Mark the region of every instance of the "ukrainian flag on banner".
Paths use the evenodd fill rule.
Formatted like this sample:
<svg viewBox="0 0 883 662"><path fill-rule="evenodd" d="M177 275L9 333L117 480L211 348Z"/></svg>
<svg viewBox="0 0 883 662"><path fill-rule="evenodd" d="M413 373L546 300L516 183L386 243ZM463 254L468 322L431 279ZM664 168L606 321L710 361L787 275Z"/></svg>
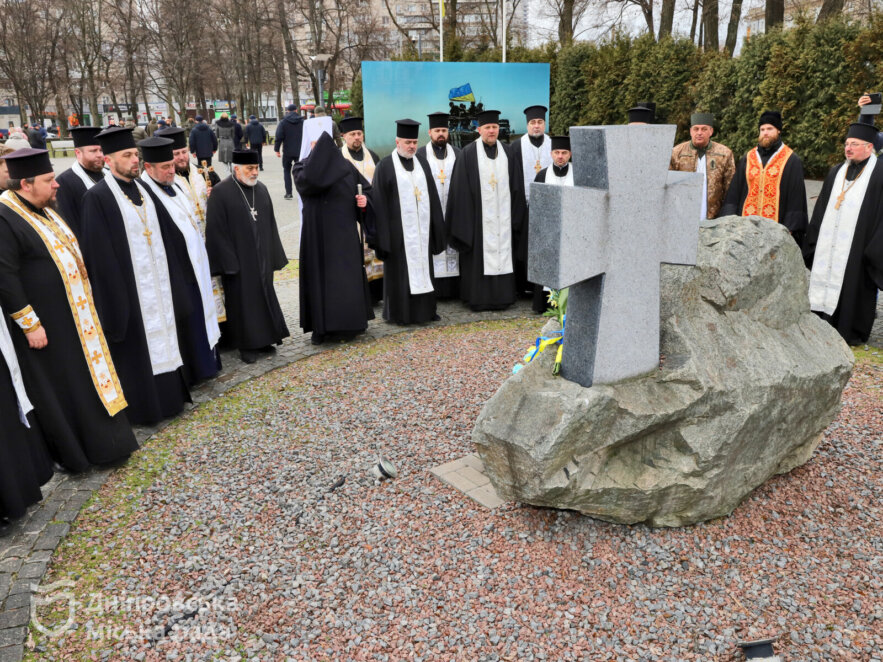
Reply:
<svg viewBox="0 0 883 662"><path fill-rule="evenodd" d="M460 87L452 88L449 92L449 100L454 101L476 101L470 84L468 83Z"/></svg>

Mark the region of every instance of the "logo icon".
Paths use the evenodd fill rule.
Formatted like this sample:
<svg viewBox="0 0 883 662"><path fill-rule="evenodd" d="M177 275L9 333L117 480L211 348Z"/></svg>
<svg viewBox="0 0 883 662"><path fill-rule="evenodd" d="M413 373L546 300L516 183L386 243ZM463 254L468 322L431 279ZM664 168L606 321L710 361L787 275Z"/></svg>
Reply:
<svg viewBox="0 0 883 662"><path fill-rule="evenodd" d="M73 629L75 622L77 599L69 589L75 588L75 583L70 580L61 580L45 586L36 586L34 599L31 605L31 620L38 631L50 638L56 638ZM67 620L50 628L42 624L37 612L38 607L43 607L57 603L62 603L65 599L68 603L68 610Z"/></svg>

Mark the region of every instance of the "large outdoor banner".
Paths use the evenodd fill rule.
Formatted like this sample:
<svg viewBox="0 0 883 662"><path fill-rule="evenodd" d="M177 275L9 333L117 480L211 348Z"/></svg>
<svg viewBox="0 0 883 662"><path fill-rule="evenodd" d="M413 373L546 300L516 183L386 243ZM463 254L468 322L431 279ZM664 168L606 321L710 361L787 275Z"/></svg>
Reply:
<svg viewBox="0 0 883 662"><path fill-rule="evenodd" d="M501 111L501 139L505 141L526 131L524 107L539 104L549 107L550 67L548 63L386 62L364 61L362 65L362 79L366 145L383 156L393 151L395 146L395 120L408 118L421 122L421 145L428 141L428 114L441 111L450 113L451 143L461 146L475 139L475 115L483 109Z"/></svg>

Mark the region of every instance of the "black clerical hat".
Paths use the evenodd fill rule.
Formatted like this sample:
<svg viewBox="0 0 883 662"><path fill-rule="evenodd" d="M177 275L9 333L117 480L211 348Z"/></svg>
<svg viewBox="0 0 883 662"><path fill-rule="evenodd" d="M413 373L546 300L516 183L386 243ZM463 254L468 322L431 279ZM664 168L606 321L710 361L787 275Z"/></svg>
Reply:
<svg viewBox="0 0 883 662"><path fill-rule="evenodd" d="M628 123L643 123L652 124L655 119L655 114L654 109L648 108L645 106L636 106L627 110L628 116Z"/></svg>
<svg viewBox="0 0 883 662"><path fill-rule="evenodd" d="M440 128L448 128L448 124L450 116L449 113L441 112L435 112L428 115L429 123L429 129Z"/></svg>
<svg viewBox="0 0 883 662"><path fill-rule="evenodd" d="M48 151L43 149L37 149L28 147L17 150L5 156L4 159L8 167L8 174L10 179L25 179L53 172Z"/></svg>
<svg viewBox="0 0 883 662"><path fill-rule="evenodd" d="M259 157L258 152L250 150L233 150L232 155L232 163L236 165L259 165Z"/></svg>
<svg viewBox="0 0 883 662"><path fill-rule="evenodd" d="M638 101L635 106L648 109L654 112L655 116L656 106L655 102L649 101Z"/></svg>
<svg viewBox="0 0 883 662"><path fill-rule="evenodd" d="M874 144L877 138L878 132L874 125L861 122L855 122L850 124L848 129L847 138L853 138Z"/></svg>
<svg viewBox="0 0 883 662"><path fill-rule="evenodd" d="M540 105L534 105L528 107L524 109L524 113L528 122L535 119L541 119L545 120L545 116L548 109L544 106Z"/></svg>
<svg viewBox="0 0 883 662"><path fill-rule="evenodd" d="M771 110L767 110L762 113L759 119L758 126L759 127L765 124L771 124L781 132L783 128L782 116L779 111Z"/></svg>
<svg viewBox="0 0 883 662"><path fill-rule="evenodd" d="M500 110L484 110L475 116L479 126L483 126L487 124L499 124L499 120Z"/></svg>
<svg viewBox="0 0 883 662"><path fill-rule="evenodd" d="M571 149L569 136L551 136L551 150L566 150L570 151Z"/></svg>
<svg viewBox="0 0 883 662"><path fill-rule="evenodd" d="M75 149L88 146L96 146L100 144L96 137L98 133L102 132L102 127L86 126L78 126L70 129L71 136L73 140Z"/></svg>
<svg viewBox="0 0 883 662"><path fill-rule="evenodd" d="M396 120L397 127L396 136L398 138L410 140L416 140L419 135L419 129L420 123L410 119Z"/></svg>
<svg viewBox="0 0 883 662"><path fill-rule="evenodd" d="M172 150L176 150L187 147L186 129L178 127L169 127L155 132L155 136L171 139L173 142Z"/></svg>
<svg viewBox="0 0 883 662"><path fill-rule="evenodd" d="M174 160L173 149L174 151L174 141L166 137L154 136L140 141L136 144L141 151L144 162L149 163L165 163Z"/></svg>
<svg viewBox="0 0 883 662"><path fill-rule="evenodd" d="M338 125L341 135L352 131L364 131L363 118L361 117L347 117L349 118L344 118L339 121Z"/></svg>
<svg viewBox="0 0 883 662"><path fill-rule="evenodd" d="M133 132L132 128L114 126L105 129L98 133L96 137L105 155L111 154L128 149L132 149L136 148Z"/></svg>

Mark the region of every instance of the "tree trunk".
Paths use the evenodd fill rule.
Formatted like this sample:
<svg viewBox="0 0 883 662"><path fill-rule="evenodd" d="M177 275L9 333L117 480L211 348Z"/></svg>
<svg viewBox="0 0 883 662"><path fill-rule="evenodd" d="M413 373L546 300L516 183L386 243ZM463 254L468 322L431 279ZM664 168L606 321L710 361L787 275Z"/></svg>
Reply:
<svg viewBox="0 0 883 662"><path fill-rule="evenodd" d="M675 0L663 0L660 15L660 25L657 40L662 40L664 37L671 36L673 25L673 19L675 8Z"/></svg>
<svg viewBox="0 0 883 662"><path fill-rule="evenodd" d="M784 22L784 0L766 0L765 11L765 30L768 32L774 28L782 26Z"/></svg>
<svg viewBox="0 0 883 662"><path fill-rule="evenodd" d="M690 38L691 42L695 42L698 18L699 14L700 0L694 0L692 12L692 21L691 25Z"/></svg>
<svg viewBox="0 0 883 662"><path fill-rule="evenodd" d="M741 18L742 0L733 0L728 27L725 48L732 57L737 43L739 25Z"/></svg>
<svg viewBox="0 0 883 662"><path fill-rule="evenodd" d="M574 4L575 0L562 0L560 7L558 31L559 46L564 47L571 45L573 40L573 22Z"/></svg>
<svg viewBox="0 0 883 662"><path fill-rule="evenodd" d="M294 103L299 106L300 102L299 82L298 80L296 62L296 45L292 37L291 31L288 23L283 0L277 0L277 11L282 28L282 36L285 52L285 56Z"/></svg>
<svg viewBox="0 0 883 662"><path fill-rule="evenodd" d="M844 0L823 0L823 2L818 16L816 22L819 23L828 19L839 16L842 12L844 5Z"/></svg>
<svg viewBox="0 0 883 662"><path fill-rule="evenodd" d="M653 15L653 4L652 0L644 2L641 5L646 24L648 28L648 32L651 36L654 34Z"/></svg>
<svg viewBox="0 0 883 662"><path fill-rule="evenodd" d="M715 52L719 50L719 33L718 0L705 0L703 8L704 39L704 50Z"/></svg>

